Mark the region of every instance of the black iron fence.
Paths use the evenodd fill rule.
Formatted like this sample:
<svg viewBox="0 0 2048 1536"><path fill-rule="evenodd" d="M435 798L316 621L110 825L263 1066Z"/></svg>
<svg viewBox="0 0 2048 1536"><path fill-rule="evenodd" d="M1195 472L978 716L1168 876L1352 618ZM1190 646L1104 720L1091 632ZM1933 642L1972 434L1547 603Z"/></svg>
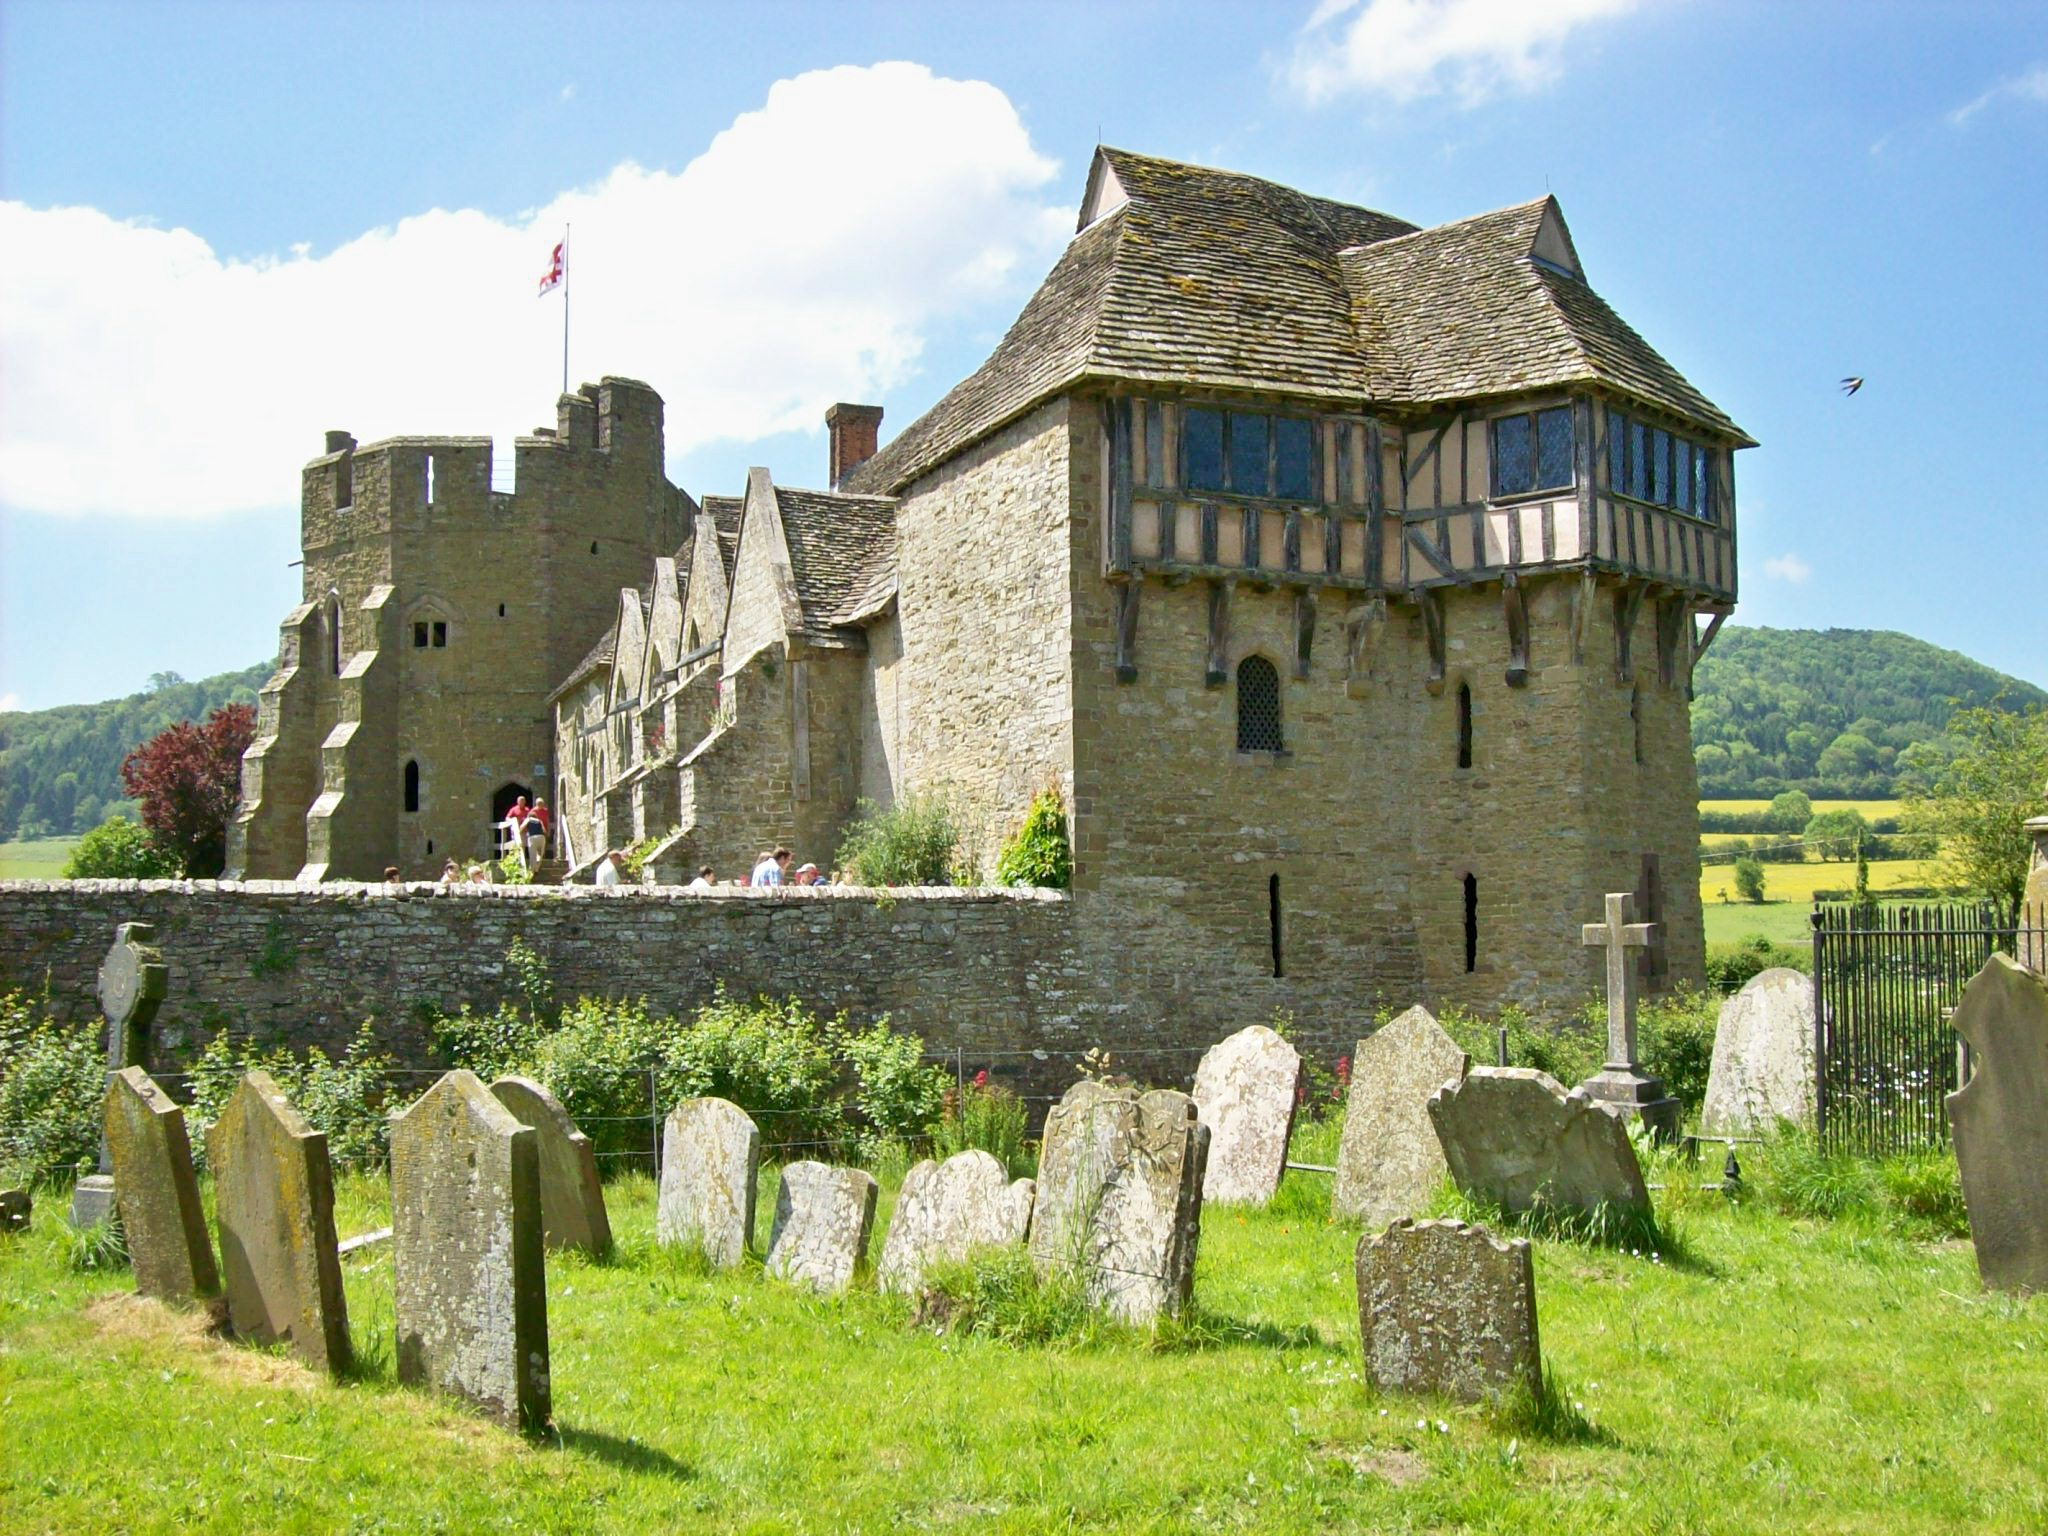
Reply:
<svg viewBox="0 0 2048 1536"><path fill-rule="evenodd" d="M1817 904L1812 916L1816 1054L1817 1130L1826 1148L1878 1156L1946 1145L1949 1137L1945 1099L1968 1075L1967 1053L1949 1023L1963 990L1993 952L2013 953L2017 930L1990 903L1862 904Z"/></svg>

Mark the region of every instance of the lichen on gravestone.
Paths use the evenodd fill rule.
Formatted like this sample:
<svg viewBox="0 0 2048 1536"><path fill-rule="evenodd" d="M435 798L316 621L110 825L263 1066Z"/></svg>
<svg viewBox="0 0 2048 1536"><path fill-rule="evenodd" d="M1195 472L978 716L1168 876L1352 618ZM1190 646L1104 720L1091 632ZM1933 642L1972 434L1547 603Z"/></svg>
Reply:
<svg viewBox="0 0 2048 1536"><path fill-rule="evenodd" d="M595 1256L609 1252L612 1241L607 1210L591 1142L575 1125L562 1103L542 1085L527 1078L507 1075L494 1080L489 1090L518 1120L536 1132L539 1158L544 1240L548 1248L574 1248Z"/></svg>
<svg viewBox="0 0 2048 1536"><path fill-rule="evenodd" d="M183 1112L140 1067L131 1066L112 1074L102 1103L105 1140L112 1166L116 1201L139 1293L170 1301L187 1301L217 1293L219 1276L202 1209Z"/></svg>
<svg viewBox="0 0 2048 1536"><path fill-rule="evenodd" d="M1592 1099L1581 1086L1568 1092L1552 1077L1534 1068L1473 1067L1462 1080L1439 1089L1427 1104L1453 1178L1463 1193L1492 1201L1511 1213L1527 1212L1539 1202L1586 1213L1602 1206L1647 1212L1651 1202L1625 1119L1611 1108Z"/></svg>
<svg viewBox="0 0 2048 1536"><path fill-rule="evenodd" d="M803 1160L783 1167L765 1271L772 1276L806 1285L820 1293L833 1294L847 1289L865 1258L877 1200L877 1183L866 1171Z"/></svg>
<svg viewBox="0 0 2048 1536"><path fill-rule="evenodd" d="M682 1100L665 1119L656 1226L657 1244L700 1248L713 1268L730 1268L742 1262L752 1242L760 1152L760 1133L751 1118L729 1101L714 1096Z"/></svg>
<svg viewBox="0 0 2048 1536"><path fill-rule="evenodd" d="M876 1274L881 1290L915 1295L922 1286L926 1268L934 1263L963 1261L982 1250L1022 1244L1030 1229L1036 1185L1030 1178L1011 1181L1002 1162L982 1149L969 1149L940 1162L926 1159L911 1167L899 1188Z"/></svg>
<svg viewBox="0 0 2048 1536"><path fill-rule="evenodd" d="M1331 1212L1338 1217L1360 1219L1371 1229L1422 1210L1447 1172L1442 1146L1428 1112L1429 1098L1445 1085L1464 1079L1470 1060L1425 1008L1415 1005L1357 1044L1352 1058L1351 1079L1332 1189Z"/></svg>
<svg viewBox="0 0 2048 1536"><path fill-rule="evenodd" d="M1297 1100L1301 1063L1299 1052L1272 1028L1255 1024L1226 1038L1205 1052L1197 1069L1192 1095L1200 1120L1212 1132L1202 1196L1211 1203L1263 1205L1272 1199L1284 1171Z"/></svg>
<svg viewBox="0 0 2048 1536"><path fill-rule="evenodd" d="M1366 1376L1378 1389L1441 1395L1469 1402L1542 1385L1531 1244L1525 1239L1501 1240L1483 1226L1450 1220L1415 1221L1404 1217L1381 1232L1362 1236L1355 1253L1355 1275Z"/></svg>

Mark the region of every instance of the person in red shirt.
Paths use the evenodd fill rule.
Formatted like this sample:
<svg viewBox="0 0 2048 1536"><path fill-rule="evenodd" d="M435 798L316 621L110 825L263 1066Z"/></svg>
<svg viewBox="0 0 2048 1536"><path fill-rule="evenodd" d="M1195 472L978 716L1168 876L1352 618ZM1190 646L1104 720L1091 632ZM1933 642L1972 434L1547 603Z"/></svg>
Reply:
<svg viewBox="0 0 2048 1536"><path fill-rule="evenodd" d="M551 829L551 818L543 797L536 796L525 820L521 826L521 834L527 845L529 867L545 858L548 839Z"/></svg>

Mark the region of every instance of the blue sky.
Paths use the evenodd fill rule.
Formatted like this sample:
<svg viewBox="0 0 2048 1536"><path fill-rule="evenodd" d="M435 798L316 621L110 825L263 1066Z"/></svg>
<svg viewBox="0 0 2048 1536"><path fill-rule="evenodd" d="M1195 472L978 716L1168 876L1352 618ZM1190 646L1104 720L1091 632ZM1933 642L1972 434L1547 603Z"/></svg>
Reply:
<svg viewBox="0 0 2048 1536"><path fill-rule="evenodd" d="M2048 6L1367 0L1259 4L567 6L9 3L0 10L0 223L14 276L0 288L0 707L34 707L132 692L160 668L195 677L273 655L279 618L297 598L297 470L326 430L511 433L553 419L561 312L532 291L556 227L573 219L574 374L638 373L669 399L670 475L693 493L737 491L752 462L797 485L823 481L822 407L835 398L880 399L897 430L981 359L1058 251L1097 140L1241 170L1432 223L1555 192L1594 286L1764 445L1738 459L1743 624L1899 628L2048 686L2037 466L2048 383Z"/></svg>

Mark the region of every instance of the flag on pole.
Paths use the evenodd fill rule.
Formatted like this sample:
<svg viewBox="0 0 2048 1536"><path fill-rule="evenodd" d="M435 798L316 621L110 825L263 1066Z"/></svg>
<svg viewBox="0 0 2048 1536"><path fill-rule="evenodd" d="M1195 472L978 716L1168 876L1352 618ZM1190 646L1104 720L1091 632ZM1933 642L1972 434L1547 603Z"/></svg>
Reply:
<svg viewBox="0 0 2048 1536"><path fill-rule="evenodd" d="M565 276L565 259L566 239L553 247L548 267L539 283L537 296L544 296L563 283Z"/></svg>

